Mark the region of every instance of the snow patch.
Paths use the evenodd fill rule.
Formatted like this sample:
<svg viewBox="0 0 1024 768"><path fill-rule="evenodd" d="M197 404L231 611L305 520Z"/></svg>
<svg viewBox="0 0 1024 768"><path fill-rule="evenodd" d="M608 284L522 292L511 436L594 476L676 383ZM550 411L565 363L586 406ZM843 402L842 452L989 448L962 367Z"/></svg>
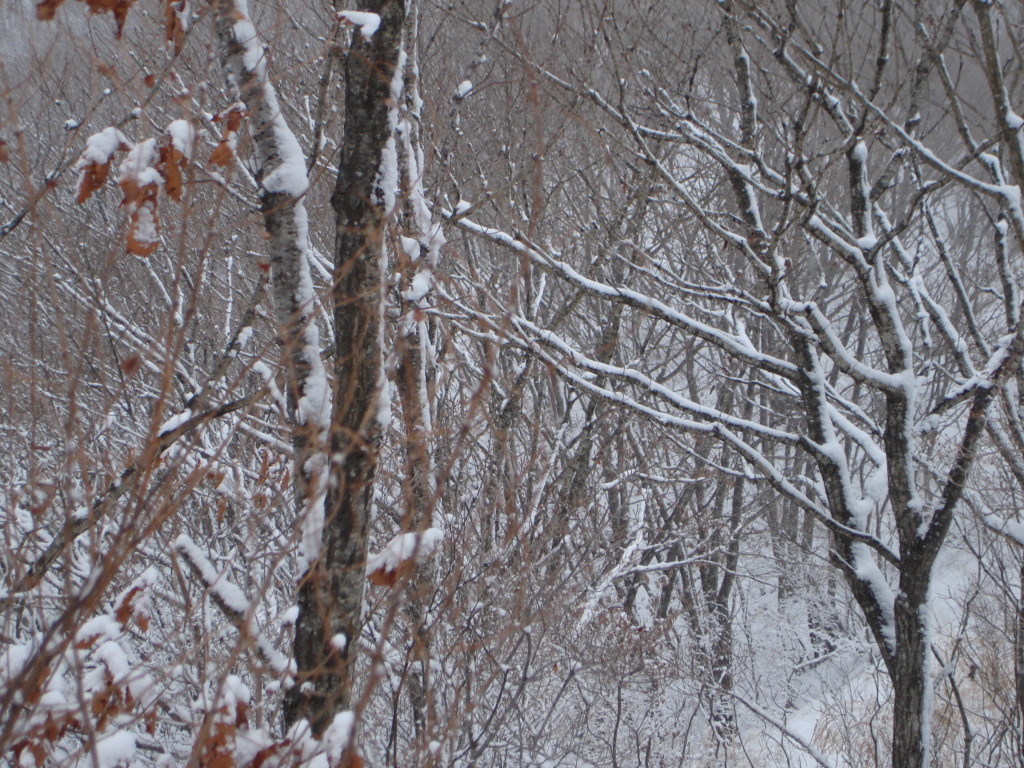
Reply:
<svg viewBox="0 0 1024 768"><path fill-rule="evenodd" d="M380 553L367 557L366 570L368 574L379 570L388 571L395 571L403 563L410 560L415 556L416 563L421 563L430 558L443 538L443 533L440 529L431 527L421 533L417 532L399 534L392 538Z"/></svg>
<svg viewBox="0 0 1024 768"><path fill-rule="evenodd" d="M242 590L230 582L221 574L217 570L187 534L182 534L174 542L175 549L180 551L198 572L203 583L230 610L239 615L245 615L249 609L249 602Z"/></svg>
<svg viewBox="0 0 1024 768"><path fill-rule="evenodd" d="M186 409L167 420L158 430L158 436L162 436L169 433L173 432L191 419L193 415L191 409Z"/></svg>
<svg viewBox="0 0 1024 768"><path fill-rule="evenodd" d="M172 122L167 126L167 132L171 139L173 147L184 155L186 159L191 160L195 133L192 124L186 120L180 119Z"/></svg>
<svg viewBox="0 0 1024 768"><path fill-rule="evenodd" d="M124 730L114 729L97 736L91 751L80 758L77 764L84 767L97 768L114 768L118 766L125 766L133 764L136 751L136 741L134 735Z"/></svg>
<svg viewBox="0 0 1024 768"><path fill-rule="evenodd" d="M120 148L127 147L129 143L125 136L115 127L109 127L87 138L86 146L81 155L75 169L79 170L88 164L104 165L108 163L115 152Z"/></svg>
<svg viewBox="0 0 1024 768"><path fill-rule="evenodd" d="M338 14L339 21L345 22L360 28L360 34L364 41L370 41L379 28L381 22L381 18L378 14L370 12L352 11L340 11Z"/></svg>

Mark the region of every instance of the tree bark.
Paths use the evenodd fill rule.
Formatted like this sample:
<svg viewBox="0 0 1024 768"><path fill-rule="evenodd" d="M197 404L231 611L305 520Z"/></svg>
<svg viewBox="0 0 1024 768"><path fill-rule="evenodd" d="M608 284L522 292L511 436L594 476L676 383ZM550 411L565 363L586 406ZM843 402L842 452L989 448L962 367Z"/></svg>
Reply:
<svg viewBox="0 0 1024 768"><path fill-rule="evenodd" d="M380 433L377 417L382 368L384 229L390 212L384 208L386 175L382 166L389 134L389 103L393 75L398 62L405 11L404 0L365 0L358 9L381 15L380 26L369 41L356 31L345 64L345 122L336 187L331 199L336 218L333 300L336 349L334 396L329 445L330 469L320 556L310 566L299 586L299 609L294 646L298 671L296 685L286 694L285 719L290 724L307 718L315 734L321 734L337 713L351 707L353 670L359 640L364 589L367 536Z"/></svg>

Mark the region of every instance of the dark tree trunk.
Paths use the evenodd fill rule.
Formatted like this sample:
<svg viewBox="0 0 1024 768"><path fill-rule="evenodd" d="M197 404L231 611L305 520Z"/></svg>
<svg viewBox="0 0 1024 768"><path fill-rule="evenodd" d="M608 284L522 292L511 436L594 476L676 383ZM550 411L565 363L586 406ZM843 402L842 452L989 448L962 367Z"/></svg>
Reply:
<svg viewBox="0 0 1024 768"><path fill-rule="evenodd" d="M929 652L927 618L923 613L927 608L926 596L930 577L930 573L908 573L904 571L900 582L904 592L895 599L894 611L897 653L893 656L892 679L894 694L893 750L893 768L924 768L928 763L926 759L929 751L931 697L928 658Z"/></svg>
<svg viewBox="0 0 1024 768"><path fill-rule="evenodd" d="M380 169L387 138L390 86L398 58L405 13L404 0L364 0L359 9L380 14L382 23L369 42L354 32L346 61L345 122L337 182L331 202L337 216L333 297L336 346L335 380L330 442L330 480L326 502L321 554L301 579L294 651L298 669L296 684L287 694L284 714L288 724L307 718L315 734L320 734L338 712L351 706L352 668L358 646L364 590L367 528L377 461L379 433L376 417L381 371L382 294L381 265L385 219Z"/></svg>

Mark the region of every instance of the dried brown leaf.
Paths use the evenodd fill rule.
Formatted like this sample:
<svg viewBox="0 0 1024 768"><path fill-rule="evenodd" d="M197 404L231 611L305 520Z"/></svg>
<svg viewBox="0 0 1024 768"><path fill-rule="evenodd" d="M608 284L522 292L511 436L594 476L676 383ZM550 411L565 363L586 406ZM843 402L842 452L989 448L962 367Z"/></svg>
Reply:
<svg viewBox="0 0 1024 768"><path fill-rule="evenodd" d="M167 41L172 43L175 55L180 54L183 43L184 31L180 15L184 9L184 4L183 0L167 0L164 7L165 21L165 37Z"/></svg>
<svg viewBox="0 0 1024 768"><path fill-rule="evenodd" d="M159 160L156 168L165 181L164 188L166 193L177 202L181 202L183 184L182 179L182 173L186 164L186 159L183 153L176 148L167 137L159 150Z"/></svg>
<svg viewBox="0 0 1024 768"><path fill-rule="evenodd" d="M221 140L209 157L209 164L224 167L231 163L234 156L228 144L225 140Z"/></svg>
<svg viewBox="0 0 1024 768"><path fill-rule="evenodd" d="M76 201L79 205L85 203L91 196L93 192L99 188L105 183L109 173L110 163L108 162L104 164L89 163L81 169L77 190Z"/></svg>
<svg viewBox="0 0 1024 768"><path fill-rule="evenodd" d="M49 21L54 19L57 11L65 0L42 0L37 4L36 11L37 19L41 21Z"/></svg>

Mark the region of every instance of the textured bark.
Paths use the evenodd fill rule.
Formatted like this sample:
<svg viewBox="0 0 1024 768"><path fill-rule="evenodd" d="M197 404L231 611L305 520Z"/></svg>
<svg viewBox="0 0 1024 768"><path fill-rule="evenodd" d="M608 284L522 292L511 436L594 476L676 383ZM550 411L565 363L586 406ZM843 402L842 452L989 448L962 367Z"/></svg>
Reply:
<svg viewBox="0 0 1024 768"><path fill-rule="evenodd" d="M390 86L398 58L405 8L403 0L368 0L358 9L381 14L381 25L369 42L354 33L345 66L345 124L336 186L331 200L336 216L335 266L333 292L336 351L334 398L330 440L331 466L320 557L314 561L300 583L294 651L298 669L297 684L286 695L285 716L289 724L305 718L319 735L339 711L349 708L352 696L352 668L358 646L365 579L366 540L378 452L379 428L376 419L382 360L382 266L383 233L388 212L383 209L379 172L387 138Z"/></svg>
<svg viewBox="0 0 1024 768"><path fill-rule="evenodd" d="M302 304L300 288L302 270L308 270L301 199L286 192L261 190L260 199L270 261L270 282L280 342L285 353L289 414L296 465L297 498L306 499L309 476L303 465L317 442L314 425L303 425L296 411L297 404L305 390L312 366L302 339L307 323L311 321L312 307ZM221 64L234 94L247 109L256 157L256 180L261 183L266 175L285 161L282 144L286 138L294 138L278 111L277 105L268 100L268 81L264 71L248 69L245 42L236 39L235 26L240 20L240 13L234 0L218 0L215 6L217 35L220 46Z"/></svg>
<svg viewBox="0 0 1024 768"><path fill-rule="evenodd" d="M403 249L399 249L403 276L397 354L396 381L404 426L406 463L403 490L406 507L402 522L402 531L423 531L430 527L436 502L431 444L432 419L433 367L429 355L429 322L422 313L430 295L419 297L414 287L417 275L434 267L429 250L434 233L417 214L423 169L416 166L415 156L420 147L420 98L418 76L418 9L410 4L406 37L409 56L405 64L403 103L406 119L399 150L399 165L403 199L399 218L400 230L420 243L418 259L410 259ZM405 683L411 708L417 752L426 755L435 719L431 690L430 657L431 640L428 613L434 586L434 564L428 561L417 568L408 584L404 611L411 640L408 652L411 663Z"/></svg>

